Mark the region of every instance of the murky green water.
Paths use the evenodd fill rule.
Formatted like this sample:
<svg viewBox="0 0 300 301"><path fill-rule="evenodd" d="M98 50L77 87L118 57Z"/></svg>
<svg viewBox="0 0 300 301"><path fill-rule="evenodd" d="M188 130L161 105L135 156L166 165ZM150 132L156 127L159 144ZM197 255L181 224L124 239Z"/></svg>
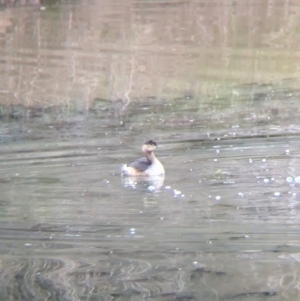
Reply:
<svg viewBox="0 0 300 301"><path fill-rule="evenodd" d="M300 8L297 4L277 2L183 1L100 1L96 1L21 3L0 6L0 104L0 300L7 300L214 300L293 300L299 300L300 259L299 225L300 145L297 30ZM136 179L120 177L121 165L141 156L141 144L148 139L154 139L159 145L156 154L165 166L165 178Z"/></svg>

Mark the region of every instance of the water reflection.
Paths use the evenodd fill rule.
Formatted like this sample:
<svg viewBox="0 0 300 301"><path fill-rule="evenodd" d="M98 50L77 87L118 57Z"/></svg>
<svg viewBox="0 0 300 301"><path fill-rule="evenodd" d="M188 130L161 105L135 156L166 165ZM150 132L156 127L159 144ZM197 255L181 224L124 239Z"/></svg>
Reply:
<svg viewBox="0 0 300 301"><path fill-rule="evenodd" d="M158 192L162 190L164 184L165 176L166 175L161 175L159 176L124 176L123 175L122 180L124 187L130 187L134 189L151 192Z"/></svg>
<svg viewBox="0 0 300 301"><path fill-rule="evenodd" d="M138 99L157 98L166 99L185 96L205 97L209 94L215 99L232 92L233 87L240 84L278 82L286 78L299 78L298 53L298 37L299 7L285 0L286 13L282 15L282 5L280 1L256 3L246 10L247 1L240 1L237 6L235 2L219 1L218 5L206 0L192 0L187 3L170 0L161 3L157 1L142 1L116 0L108 2L100 0L92 1L43 1L43 6L39 6L39 1L3 1L2 3L16 3L13 7L9 5L1 9L0 37L0 104L7 104L46 107L60 105L68 107L69 112L78 111L86 113L96 99L122 100L125 108Z"/></svg>
<svg viewBox="0 0 300 301"><path fill-rule="evenodd" d="M35 5L2 5L0 27L0 246L0 299L7 300L168 300L299 300L299 176L299 67L297 62L299 9L294 2L285 1L284 12L281 1L255 3L219 1L215 4L211 1L82 1L43 1L43 7ZM154 137L161 146L160 157L166 168L166 176L140 178L120 177L120 165L132 158L131 148L138 150L147 137Z"/></svg>
<svg viewBox="0 0 300 301"><path fill-rule="evenodd" d="M111 133L105 128L107 135L75 136L71 123L60 124L59 133L61 138L49 136L35 140L35 128L23 118L23 126L33 131L22 143L10 141L1 145L1 209L0 232L2 247L1 291L3 295L29 300L33 298L57 300L79 300L85 297L107 300L114 298L121 300L138 300L149 298L156 300L230 300L234 299L247 300L272 297L272 300L298 300L297 284L300 276L295 265L298 259L297 244L299 223L297 198L298 192L297 146L299 142L298 136L248 137L194 140L182 139L190 134L190 128L182 126L172 127L180 136L163 140L161 154L167 170L166 177L142 178L120 177L120 164L133 155L124 144L128 138L140 145L144 133L132 137ZM98 119L91 119L75 126L89 133L97 133ZM46 131L39 120L40 136ZM123 141L121 154L119 141ZM141 108L137 104L136 113ZM147 121L147 113L142 120ZM241 125L237 131L245 129Z"/></svg>

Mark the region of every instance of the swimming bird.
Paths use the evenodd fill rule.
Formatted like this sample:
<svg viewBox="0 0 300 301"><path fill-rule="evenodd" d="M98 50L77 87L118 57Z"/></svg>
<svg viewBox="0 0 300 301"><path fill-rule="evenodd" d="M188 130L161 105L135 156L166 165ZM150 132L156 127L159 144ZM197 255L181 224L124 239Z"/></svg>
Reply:
<svg viewBox="0 0 300 301"><path fill-rule="evenodd" d="M142 150L145 156L144 158L137 159L137 160L130 163L122 167L122 174L126 176L149 176L164 175L165 171L163 166L161 162L157 159L154 153L155 148L156 150L157 144L152 140L147 140L143 145Z"/></svg>

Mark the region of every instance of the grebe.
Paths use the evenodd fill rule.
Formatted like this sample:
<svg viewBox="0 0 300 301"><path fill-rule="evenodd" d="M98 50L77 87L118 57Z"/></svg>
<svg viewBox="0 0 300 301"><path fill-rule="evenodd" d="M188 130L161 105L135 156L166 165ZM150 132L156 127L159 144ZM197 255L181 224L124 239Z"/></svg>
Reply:
<svg viewBox="0 0 300 301"><path fill-rule="evenodd" d="M145 158L141 158L126 165L122 166L122 171L123 175L128 176L149 176L164 175L165 171L163 166L159 160L156 157L153 151L156 149L157 144L152 140L147 140L144 144L142 148L143 153L145 154Z"/></svg>

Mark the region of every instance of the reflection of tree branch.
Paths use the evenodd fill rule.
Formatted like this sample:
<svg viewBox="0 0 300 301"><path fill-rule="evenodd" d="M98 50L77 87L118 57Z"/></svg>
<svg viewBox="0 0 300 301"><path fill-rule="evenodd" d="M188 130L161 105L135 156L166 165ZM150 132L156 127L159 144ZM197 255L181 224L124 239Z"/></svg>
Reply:
<svg viewBox="0 0 300 301"><path fill-rule="evenodd" d="M132 51L130 62L130 71L126 85L127 85L127 89L124 92L124 97L122 97L125 101L124 105L122 107L121 112L125 110L130 103L131 101L130 97L130 93L132 92L134 76L136 71L139 69L135 67L135 52L133 48ZM126 38L126 36L124 32L124 30L122 30L122 35L123 41L125 44L129 44ZM136 43L137 44L139 44L140 39L140 35L138 33L138 37Z"/></svg>
<svg viewBox="0 0 300 301"><path fill-rule="evenodd" d="M296 20L295 19L294 17L289 15L285 21L286 21L282 27L277 32L273 32L266 36L266 43L267 43L271 46L282 47L286 47L286 45L282 46L282 39L284 38L285 42L289 44L288 47L289 48L291 47L291 43L293 39L292 35L294 34L293 28L297 28L297 22L294 22L297 20L298 22L298 17L297 15ZM275 39L276 40L280 41L278 43L274 43Z"/></svg>
<svg viewBox="0 0 300 301"><path fill-rule="evenodd" d="M132 89L134 73L135 69L134 66L134 55L132 55L130 62L131 67L130 72L128 85L128 89L126 90L124 95L125 97L126 102L123 107L122 110L123 111L130 103L130 99L129 94L131 93Z"/></svg>

